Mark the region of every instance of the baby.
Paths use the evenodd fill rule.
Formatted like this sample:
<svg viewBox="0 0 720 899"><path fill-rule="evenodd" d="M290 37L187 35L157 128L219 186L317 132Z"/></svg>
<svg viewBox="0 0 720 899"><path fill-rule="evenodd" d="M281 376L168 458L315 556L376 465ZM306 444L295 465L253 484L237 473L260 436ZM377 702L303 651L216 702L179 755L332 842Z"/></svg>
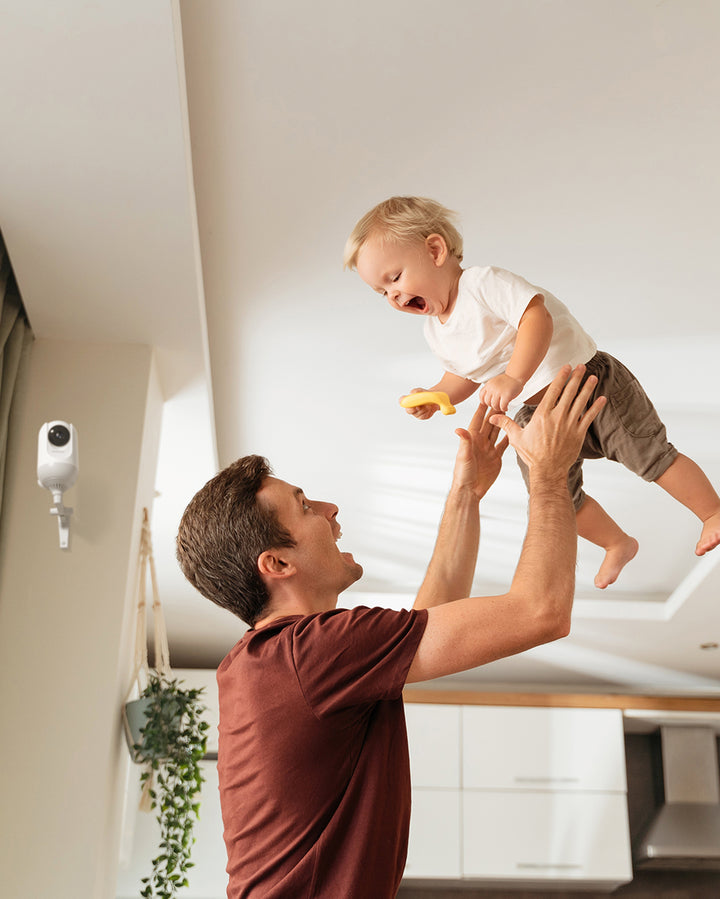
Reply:
<svg viewBox="0 0 720 899"><path fill-rule="evenodd" d="M463 240L452 222L454 214L433 200L417 197L393 197L377 205L359 220L345 246L344 266L356 270L364 281L399 311L425 317L424 333L431 350L443 365L444 373L437 385L411 390L445 391L453 405L466 400L482 385L480 401L504 413L514 399L523 404L514 419L522 426L526 425L550 382L564 364L585 364L587 373L599 377L595 395L607 395L608 403L590 427L580 457L570 470L568 482L575 509L579 535L604 549L605 555L594 583L601 590L614 583L622 569L637 553L638 545L582 487L582 461L586 458L606 458L620 462L645 480L655 482L695 514L703 525L694 553L702 555L720 544L720 498L701 468L667 441L666 429L636 378L621 362L601 350L560 301L548 291L496 266L462 268ZM428 419L440 408L434 403L407 409L416 418ZM527 484L527 467L518 459Z"/></svg>

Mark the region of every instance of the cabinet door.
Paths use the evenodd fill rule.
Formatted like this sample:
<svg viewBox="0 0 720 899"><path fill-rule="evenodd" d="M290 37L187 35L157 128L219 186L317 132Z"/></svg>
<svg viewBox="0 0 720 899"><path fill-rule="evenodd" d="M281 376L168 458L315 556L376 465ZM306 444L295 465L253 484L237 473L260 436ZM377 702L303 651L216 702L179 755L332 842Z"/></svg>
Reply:
<svg viewBox="0 0 720 899"><path fill-rule="evenodd" d="M461 805L459 790L425 789L413 789L408 852L404 878L461 878L460 848Z"/></svg>
<svg viewBox="0 0 720 899"><path fill-rule="evenodd" d="M405 709L410 757L411 775L413 787L460 788L460 707L450 705L407 703Z"/></svg>
<svg viewBox="0 0 720 899"><path fill-rule="evenodd" d="M463 787L470 788L537 790L548 789L626 791L626 781L622 712L614 709L534 708L516 707L464 707L462 718L463 742Z"/></svg>
<svg viewBox="0 0 720 899"><path fill-rule="evenodd" d="M543 792L523 793L512 791L465 791L463 795L463 873L465 877L488 878L507 878L530 881L575 880L620 883L632 879L632 870L626 796L620 793Z"/></svg>

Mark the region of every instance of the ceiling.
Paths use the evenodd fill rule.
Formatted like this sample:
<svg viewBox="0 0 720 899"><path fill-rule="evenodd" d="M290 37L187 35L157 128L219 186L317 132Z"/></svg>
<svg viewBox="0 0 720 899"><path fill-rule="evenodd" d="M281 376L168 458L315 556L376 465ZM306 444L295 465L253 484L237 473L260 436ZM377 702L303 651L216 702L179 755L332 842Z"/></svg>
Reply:
<svg viewBox="0 0 720 899"><path fill-rule="evenodd" d="M214 667L243 632L243 625L196 594L182 579L174 562L173 538L184 504L219 467L250 451L268 456L278 475L339 504L344 544L364 566L366 575L341 601L401 606L411 602L431 550L455 451L454 429L473 413L470 401L453 417L417 422L399 409L396 399L411 387L434 382L438 372L415 321L395 314L340 265L344 240L358 216L391 193L432 195L460 213L468 264L496 264L516 271L562 298L603 348L620 356L640 378L667 423L670 437L720 485L720 398L716 390L720 340L718 224L720 217L720 74L716 62L720 8L713 0L449 0L441 6L422 0L364 0L363 4L253 0L130 0L93 5L76 0L2 0L0 39L0 223L35 334L50 339L137 342L155 345L166 402L153 523L155 553L174 666ZM720 650L700 646L720 642L720 551L697 561L692 552L700 530L690 513L615 464L586 465L588 489L641 544L641 552L607 592L592 587L600 552L581 543L573 633L561 642L450 679L460 685L720 694ZM501 477L483 506L483 535L475 587L478 593L503 591L510 581L524 534L526 497L518 469L508 453Z"/></svg>

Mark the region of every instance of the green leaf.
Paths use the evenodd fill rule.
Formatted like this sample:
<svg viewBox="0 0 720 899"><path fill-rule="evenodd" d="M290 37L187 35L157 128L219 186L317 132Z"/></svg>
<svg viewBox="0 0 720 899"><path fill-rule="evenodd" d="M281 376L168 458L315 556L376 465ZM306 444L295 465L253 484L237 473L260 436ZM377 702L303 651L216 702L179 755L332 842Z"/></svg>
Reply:
<svg viewBox="0 0 720 899"><path fill-rule="evenodd" d="M152 862L152 874L141 882L146 884L141 896L174 898L177 889L188 884L183 872L193 866L189 851L194 843L193 826L199 815L200 803L195 800L203 782L200 761L205 753L207 742L206 732L210 726L202 717L206 708L200 700L203 689L184 689L177 680L152 672L143 695L151 699L142 731L143 736L142 751L148 759L147 768L141 775L141 784L148 780L150 768L156 773L155 791L150 792L160 828L160 853Z"/></svg>

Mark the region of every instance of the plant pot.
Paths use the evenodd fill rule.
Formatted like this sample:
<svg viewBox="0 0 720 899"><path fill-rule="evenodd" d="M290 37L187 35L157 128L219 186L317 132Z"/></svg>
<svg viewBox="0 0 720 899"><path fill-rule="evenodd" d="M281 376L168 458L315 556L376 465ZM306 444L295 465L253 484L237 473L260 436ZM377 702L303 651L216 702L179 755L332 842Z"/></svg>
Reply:
<svg viewBox="0 0 720 899"><path fill-rule="evenodd" d="M126 739L133 761L140 764L152 761L164 761L168 756L168 752L159 751L157 746L153 749L146 749L145 740L141 731L145 726L148 720L148 712L154 707L153 725L157 726L157 696L142 696L125 704L123 717ZM167 712L164 717L165 725L173 736L180 729L182 716L173 710L168 716ZM135 745L141 745L141 750L135 749ZM172 695L168 702L174 702Z"/></svg>
<svg viewBox="0 0 720 899"><path fill-rule="evenodd" d="M141 731L147 720L146 713L152 704L152 699L148 697L142 697L125 703L123 718L125 736L131 756L134 762L139 763L147 758L135 748L136 744L142 744L143 740Z"/></svg>

